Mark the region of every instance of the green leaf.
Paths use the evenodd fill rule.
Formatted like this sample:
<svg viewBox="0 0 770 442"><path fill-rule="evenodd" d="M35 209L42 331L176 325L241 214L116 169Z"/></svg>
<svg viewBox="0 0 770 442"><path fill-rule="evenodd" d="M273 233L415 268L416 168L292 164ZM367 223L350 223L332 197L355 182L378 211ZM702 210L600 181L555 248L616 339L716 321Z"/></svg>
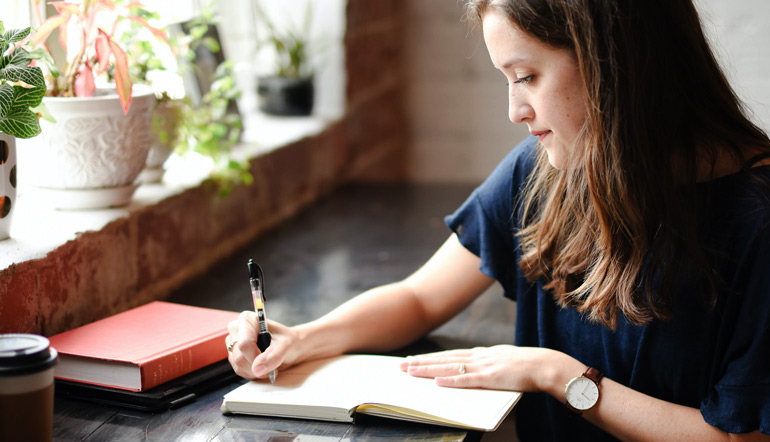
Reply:
<svg viewBox="0 0 770 442"><path fill-rule="evenodd" d="M12 44L20 41L26 38L30 34L31 28L27 27L28 28L8 30L7 32L3 32L2 38L6 41Z"/></svg>
<svg viewBox="0 0 770 442"><path fill-rule="evenodd" d="M13 86L13 109L35 107L41 104L45 91L45 87L38 87L30 88L18 86Z"/></svg>
<svg viewBox="0 0 770 442"><path fill-rule="evenodd" d="M44 87L32 88L27 88L19 86L12 86L9 84L0 85L0 131L19 138L29 138L38 135L40 132L39 120L36 112L30 109L31 106L37 106L41 103L45 89Z"/></svg>
<svg viewBox="0 0 770 442"><path fill-rule="evenodd" d="M4 116L6 113L10 113L13 106L13 86L7 83L0 85L0 117Z"/></svg>
<svg viewBox="0 0 770 442"><path fill-rule="evenodd" d="M211 37L206 37L202 39L201 44L205 47L210 51L216 53L218 53L221 49L219 42L215 39Z"/></svg>
<svg viewBox="0 0 770 442"><path fill-rule="evenodd" d="M30 111L38 115L42 119L47 121L51 123L55 123L56 121L54 117L53 117L45 104L42 102L37 106L30 108Z"/></svg>
<svg viewBox="0 0 770 442"><path fill-rule="evenodd" d="M27 108L16 108L8 115L4 116L0 116L0 131L18 138L30 138L37 135L41 132L38 116Z"/></svg>
<svg viewBox="0 0 770 442"><path fill-rule="evenodd" d="M0 79L7 81L14 82L21 81L33 87L45 87L45 80L42 70L38 67L33 67L29 65L33 59L27 51L22 48L17 48L14 52L7 57L3 57L2 62L0 62Z"/></svg>
<svg viewBox="0 0 770 442"><path fill-rule="evenodd" d="M45 88L45 80L42 71L39 67L31 67L27 66L25 67L14 65L9 65L0 70L0 78L3 78L8 81L15 82L21 81L30 86L37 88Z"/></svg>

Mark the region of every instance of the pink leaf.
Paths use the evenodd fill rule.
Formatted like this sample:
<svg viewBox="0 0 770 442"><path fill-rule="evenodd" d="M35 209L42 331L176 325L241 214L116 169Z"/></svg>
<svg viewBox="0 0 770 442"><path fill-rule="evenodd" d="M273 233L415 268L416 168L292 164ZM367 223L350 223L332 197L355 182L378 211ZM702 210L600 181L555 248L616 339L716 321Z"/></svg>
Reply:
<svg viewBox="0 0 770 442"><path fill-rule="evenodd" d="M102 6L106 7L111 10L117 9L116 8L116 3L110 0L98 0L98 4Z"/></svg>
<svg viewBox="0 0 770 442"><path fill-rule="evenodd" d="M88 97L92 96L95 90L95 83L93 73L88 64L84 64L77 73L74 86L76 97Z"/></svg>
<svg viewBox="0 0 770 442"><path fill-rule="evenodd" d="M96 14L98 11L96 6L88 2L84 7L84 16L85 20L81 16L81 22L85 21L85 25L83 26L86 36L93 36L93 28L96 17Z"/></svg>
<svg viewBox="0 0 770 442"><path fill-rule="evenodd" d="M98 67L97 74L100 75L107 71L109 67L109 63L112 52L109 41L110 41L109 37L99 28L99 33L95 41L95 49L97 57Z"/></svg>
<svg viewBox="0 0 770 442"><path fill-rule="evenodd" d="M69 2L61 1L55 1L47 3L54 7L60 15L66 11L72 14L78 14L78 4Z"/></svg>
<svg viewBox="0 0 770 442"><path fill-rule="evenodd" d="M138 16L131 15L126 17L140 24L150 31L159 39L171 46L166 34L163 30L156 28L152 26L143 18Z"/></svg>
<svg viewBox="0 0 770 442"><path fill-rule="evenodd" d="M129 73L128 60L126 54L120 47L120 46L111 40L105 35L108 40L113 54L115 71L114 75L115 79L117 92L120 98L121 103L123 107L124 113L127 113L132 99L132 85Z"/></svg>
<svg viewBox="0 0 770 442"><path fill-rule="evenodd" d="M33 47L36 47L46 40L50 33L58 27L66 24L71 14L69 13L63 13L63 14L51 17L48 19L39 27L30 41Z"/></svg>

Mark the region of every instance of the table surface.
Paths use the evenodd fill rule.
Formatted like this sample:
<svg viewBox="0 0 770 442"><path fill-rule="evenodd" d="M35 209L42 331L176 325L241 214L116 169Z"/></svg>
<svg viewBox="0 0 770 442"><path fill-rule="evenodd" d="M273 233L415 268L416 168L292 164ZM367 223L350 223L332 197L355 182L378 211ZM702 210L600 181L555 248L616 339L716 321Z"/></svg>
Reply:
<svg viewBox="0 0 770 442"><path fill-rule="evenodd" d="M461 185L428 185L376 184L372 185L351 185L338 190L259 238L193 281L171 294L167 301L192 305L237 311L253 309L248 283L247 260L253 259L262 266L265 273L266 307L270 318L288 325L298 324L319 316L366 289L406 277L424 263L450 234L442 220L463 202L473 188ZM242 382L237 380L222 385L179 409L150 413L56 397L54 415L54 441L61 441L272 441L333 441L342 440L370 441L479 440L482 434L457 429L372 418L348 424L246 416L224 416L220 410L222 396ZM495 285L461 314L411 346L395 353L404 355L436 350L513 342L515 304L502 298L500 286Z"/></svg>

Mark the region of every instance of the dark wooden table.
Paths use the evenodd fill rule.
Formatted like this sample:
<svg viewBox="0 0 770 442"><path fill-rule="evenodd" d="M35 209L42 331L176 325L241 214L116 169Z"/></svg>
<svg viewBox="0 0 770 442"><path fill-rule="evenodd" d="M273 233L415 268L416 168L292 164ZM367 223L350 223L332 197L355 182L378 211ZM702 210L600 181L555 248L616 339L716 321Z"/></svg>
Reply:
<svg viewBox="0 0 770 442"><path fill-rule="evenodd" d="M317 203L222 262L206 274L172 294L167 301L237 311L252 309L246 263L252 257L265 271L268 316L289 326L318 317L365 289L404 278L423 264L450 234L442 218L460 205L471 191L472 187L453 185L349 185ZM243 416L224 416L219 409L223 395L241 383L237 380L224 384L181 408L151 413L55 397L54 441L349 441L418 441L431 440L454 441L479 440L482 434L443 427L372 418L348 424ZM398 352L403 355L436 350L513 342L515 304L502 298L500 288L495 286L457 317L413 345Z"/></svg>

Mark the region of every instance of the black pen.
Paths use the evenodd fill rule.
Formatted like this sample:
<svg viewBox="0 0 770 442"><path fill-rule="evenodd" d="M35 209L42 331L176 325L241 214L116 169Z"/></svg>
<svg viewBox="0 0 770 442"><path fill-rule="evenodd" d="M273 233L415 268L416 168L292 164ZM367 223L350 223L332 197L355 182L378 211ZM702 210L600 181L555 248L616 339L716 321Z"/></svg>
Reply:
<svg viewBox="0 0 770 442"><path fill-rule="evenodd" d="M250 284L254 306L259 320L259 332L257 338L257 347L263 352L267 349L271 342L271 336L269 332L264 309L264 303L265 299L264 292L264 278L261 267L255 263L250 258L248 262L248 267L250 278ZM271 384L275 384L276 375L274 370L269 372L269 379Z"/></svg>

